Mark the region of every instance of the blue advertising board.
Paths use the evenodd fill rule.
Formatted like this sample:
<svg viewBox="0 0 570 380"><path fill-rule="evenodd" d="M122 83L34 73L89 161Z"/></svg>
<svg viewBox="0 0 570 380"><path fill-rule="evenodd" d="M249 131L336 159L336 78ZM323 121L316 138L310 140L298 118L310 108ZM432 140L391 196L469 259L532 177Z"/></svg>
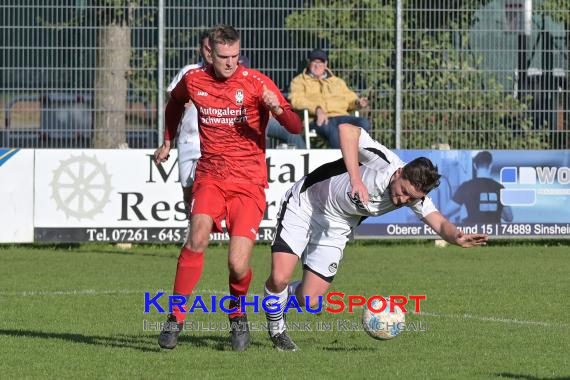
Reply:
<svg viewBox="0 0 570 380"><path fill-rule="evenodd" d="M495 150L485 151L455 150L402 150L396 152L404 162L408 162L419 156L428 157L437 165L442 176L440 186L429 194L439 211L458 226L470 233L486 233L493 236L510 237L570 237L570 151L511 151ZM421 222L407 207L382 216L366 219L356 231L356 237L436 237L435 233Z"/></svg>

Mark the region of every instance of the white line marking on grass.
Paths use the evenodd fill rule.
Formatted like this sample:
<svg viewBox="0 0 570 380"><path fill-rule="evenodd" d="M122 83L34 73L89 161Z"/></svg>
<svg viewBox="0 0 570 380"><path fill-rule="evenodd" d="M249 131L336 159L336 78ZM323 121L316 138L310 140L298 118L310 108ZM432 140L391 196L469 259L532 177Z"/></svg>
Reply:
<svg viewBox="0 0 570 380"><path fill-rule="evenodd" d="M18 291L0 291L0 296L11 297L49 297L72 296L96 296L105 295L128 294L139 294L143 295L145 292L154 293L163 292L169 294L170 291L162 289L156 290L152 290L114 289L73 289L69 290L63 290L47 291L40 290ZM223 291L207 289L195 291L195 294L209 294L213 295L220 294L228 294L228 291ZM248 294L251 296L255 296L255 294Z"/></svg>
<svg viewBox="0 0 570 380"><path fill-rule="evenodd" d="M139 294L143 295L145 292L154 293L162 292L169 294L170 290L161 289L157 290L152 290L114 289L73 289L69 290L63 290L47 291L40 290L18 291L0 291L0 296L11 297L50 297L73 296L95 296L106 295L129 294ZM207 289L198 290L193 294L209 294L213 295L220 294L228 294L228 291L223 291ZM256 294L248 294L251 296L256 296Z"/></svg>
<svg viewBox="0 0 570 380"><path fill-rule="evenodd" d="M13 291L15 292L4 291L0 292L0 296L13 297L34 297L38 296L45 297L74 296L95 296L106 295L129 294L137 294L135 293L143 294L146 290L118 289L112 290L98 289L78 289L74 290L46 291ZM158 290L154 292L166 292L166 290Z"/></svg>
<svg viewBox="0 0 570 380"><path fill-rule="evenodd" d="M487 317L475 316L468 314L458 315L448 314L444 314L429 312L424 312L417 314L421 316L438 317L452 319L472 320L486 322L492 322L509 324L530 325L536 325L546 327L550 327L559 326L568 327L567 325L540 321L534 321L514 319L505 318L497 317Z"/></svg>
<svg viewBox="0 0 570 380"><path fill-rule="evenodd" d="M77 289L73 290L47 291L0 291L0 296L13 297L34 297L38 296L45 297L76 296L88 296L142 294L146 292L155 292L153 293L163 292L169 295L169 290L155 290L151 291L147 290L119 289L105 289L101 290L91 289ZM470 314L445 314L433 312L422 312L420 313L410 313L415 315L422 316L452 319L469 320L479 321L483 322L500 323L515 325L532 325L546 327L569 327L569 325L561 323L554 323L542 321L535 321L496 317L475 316ZM195 291L194 295L228 295L228 292L214 289L199 289ZM254 296L263 297L262 295L250 293L248 296ZM323 303L323 308L327 305ZM359 309L362 307L354 307Z"/></svg>

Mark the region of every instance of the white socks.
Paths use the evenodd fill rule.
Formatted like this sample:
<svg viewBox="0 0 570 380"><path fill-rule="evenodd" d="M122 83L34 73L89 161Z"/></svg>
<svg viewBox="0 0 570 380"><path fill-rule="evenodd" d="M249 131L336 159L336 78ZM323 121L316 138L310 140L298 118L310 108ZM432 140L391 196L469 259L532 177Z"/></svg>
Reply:
<svg viewBox="0 0 570 380"><path fill-rule="evenodd" d="M278 300L272 300L267 303L267 308L276 309L276 311L266 312L266 317L268 324L269 333L272 338L286 330L285 322L283 312L286 303L288 299L288 288L285 288L282 292L278 293L274 293L269 291L266 286L264 289L264 297L273 296L278 298Z"/></svg>
<svg viewBox="0 0 570 380"><path fill-rule="evenodd" d="M273 309L280 309L278 310L265 313L268 324L269 333L271 337L279 334L286 330L284 315L284 309L290 297L295 294L297 287L302 283L301 279L290 284L280 293L274 293L268 290L267 287L264 287L264 297L273 296L279 299L275 301L268 302L267 307ZM299 304L303 303L300 300L296 300Z"/></svg>

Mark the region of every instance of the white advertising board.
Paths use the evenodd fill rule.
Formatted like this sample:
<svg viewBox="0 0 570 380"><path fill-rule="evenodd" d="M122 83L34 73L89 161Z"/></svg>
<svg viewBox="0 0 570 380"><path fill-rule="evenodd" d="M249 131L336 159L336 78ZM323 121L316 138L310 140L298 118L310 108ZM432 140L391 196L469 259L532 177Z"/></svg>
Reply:
<svg viewBox="0 0 570 380"><path fill-rule="evenodd" d="M185 235L187 224L177 166L177 152L173 150L169 161L159 168L152 163L152 150L36 150L35 179L35 241L169 242L182 241ZM341 157L339 150L312 152L302 150L268 150L266 162L268 170L267 209L257 238L271 241L281 197L292 184L310 171L327 162ZM227 240L227 234L212 234L212 240Z"/></svg>
<svg viewBox="0 0 570 380"><path fill-rule="evenodd" d="M34 239L33 190L34 150L28 149L3 149L0 149L0 210L2 216L0 219L0 243L31 243Z"/></svg>

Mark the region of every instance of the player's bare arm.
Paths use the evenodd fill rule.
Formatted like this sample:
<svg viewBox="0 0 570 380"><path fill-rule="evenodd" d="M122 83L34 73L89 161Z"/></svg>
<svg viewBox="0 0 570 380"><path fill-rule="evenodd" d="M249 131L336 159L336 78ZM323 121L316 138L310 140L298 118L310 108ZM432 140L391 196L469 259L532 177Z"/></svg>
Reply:
<svg viewBox="0 0 570 380"><path fill-rule="evenodd" d="M340 124L339 128L340 146L344 162L346 166L352 188L351 195L354 197L357 193L359 198L363 203L367 203L369 199L368 192L362 180L360 173L358 157L358 147L361 130L360 128L349 124Z"/></svg>
<svg viewBox="0 0 570 380"><path fill-rule="evenodd" d="M447 242L466 248L483 245L487 242L488 236L484 234L465 234L459 230L456 226L444 217L441 213L436 211L429 214L424 218L424 222L430 226L433 230Z"/></svg>

